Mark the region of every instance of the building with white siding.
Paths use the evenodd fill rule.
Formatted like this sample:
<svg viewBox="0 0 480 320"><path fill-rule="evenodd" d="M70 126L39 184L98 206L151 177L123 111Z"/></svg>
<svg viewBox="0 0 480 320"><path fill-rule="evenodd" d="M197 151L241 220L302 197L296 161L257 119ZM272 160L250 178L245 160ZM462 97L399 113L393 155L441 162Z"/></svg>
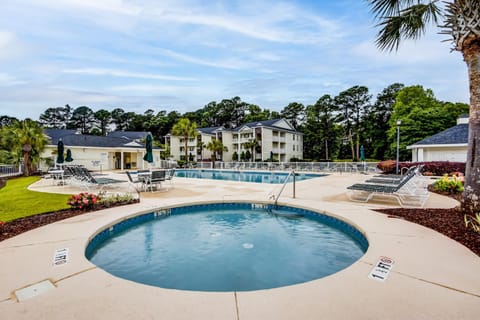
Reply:
<svg viewBox="0 0 480 320"><path fill-rule="evenodd" d="M437 161L466 162L468 145L468 115L464 115L457 119L457 125L427 138L406 147L412 151L412 161L416 162Z"/></svg>
<svg viewBox="0 0 480 320"><path fill-rule="evenodd" d="M238 156L239 161L242 153L252 152L245 144L255 139L259 145L253 150L253 156L256 161L266 161L272 158L281 162L288 162L291 158L303 159L303 133L297 131L286 119L274 119L247 123L232 129L221 127L199 128L197 138L190 138L187 145L189 157L193 157L194 161L211 160L212 153L204 147L213 139L217 139L221 141L223 145L227 147L227 151L217 154L217 161L232 161L235 152ZM185 156L185 145L183 137L169 135L166 136L166 142L170 147L170 157L174 160L184 160Z"/></svg>
<svg viewBox="0 0 480 320"><path fill-rule="evenodd" d="M69 148L72 154L73 161L63 163L65 164L80 165L85 166L88 170L97 171L108 170L141 169L148 168L150 165L142 159L146 152L145 141L148 132L133 132L115 131L110 133L106 136L82 135L75 130L53 129L45 129L44 132L49 138L49 143L41 154L41 158L50 160L53 164L56 158L58 141L61 139L64 144L65 153ZM152 166L160 163L160 149L154 147L153 152L154 162ZM46 161L42 161L40 165L40 169L45 170L51 165Z"/></svg>

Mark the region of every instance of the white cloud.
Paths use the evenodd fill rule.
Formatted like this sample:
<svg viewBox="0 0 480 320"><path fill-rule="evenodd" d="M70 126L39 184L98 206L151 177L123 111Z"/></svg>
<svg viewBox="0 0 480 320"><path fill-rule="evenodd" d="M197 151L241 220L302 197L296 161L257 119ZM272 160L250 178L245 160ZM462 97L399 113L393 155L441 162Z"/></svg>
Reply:
<svg viewBox="0 0 480 320"><path fill-rule="evenodd" d="M190 6L171 8L154 8L148 12L153 17L162 21L177 24L187 24L210 27L232 32L256 39L282 43L312 43L338 37L340 33L340 27L335 21L313 15L289 4L273 2L255 3L254 9L247 6L236 8L234 14L220 10L215 11L209 6L205 11L205 6L194 8Z"/></svg>
<svg viewBox="0 0 480 320"><path fill-rule="evenodd" d="M12 86L14 85L23 84L27 82L18 79L8 74L4 73L0 73L0 86Z"/></svg>
<svg viewBox="0 0 480 320"><path fill-rule="evenodd" d="M388 52L382 52L375 46L374 39L367 39L353 46L352 53L357 56L369 59L370 60L384 63L385 62L401 64L422 64L426 63L431 64L441 64L453 58L455 59L459 58L456 54L451 52L449 44L442 41L446 38L437 34L436 34L434 29L424 37L418 40L408 40L402 41L398 51Z"/></svg>
<svg viewBox="0 0 480 320"><path fill-rule="evenodd" d="M6 48L10 45L14 38L14 34L12 32L6 31L0 31L0 50L4 50Z"/></svg>
<svg viewBox="0 0 480 320"><path fill-rule="evenodd" d="M78 74L98 76L111 76L115 77L136 78L150 79L159 80L186 81L191 81L196 79L189 77L182 77L165 75L140 73L123 70L108 69L102 68L81 68L77 69L66 69L61 72L71 74Z"/></svg>
<svg viewBox="0 0 480 320"><path fill-rule="evenodd" d="M233 57L230 57L225 59L221 59L209 60L181 53L176 52L172 50L164 49L157 49L156 52L165 56L178 60L194 64L212 67L218 68L233 69L244 69L253 67L253 64L249 62L240 60Z"/></svg>
<svg viewBox="0 0 480 320"><path fill-rule="evenodd" d="M128 15L138 15L142 11L141 7L132 4L122 0L100 0L102 1L94 0L64 0L60 1L56 0L35 0L34 3L38 5L41 5L56 9L63 8L71 9L73 8L77 9L81 9L93 11L101 11L112 12L117 14Z"/></svg>

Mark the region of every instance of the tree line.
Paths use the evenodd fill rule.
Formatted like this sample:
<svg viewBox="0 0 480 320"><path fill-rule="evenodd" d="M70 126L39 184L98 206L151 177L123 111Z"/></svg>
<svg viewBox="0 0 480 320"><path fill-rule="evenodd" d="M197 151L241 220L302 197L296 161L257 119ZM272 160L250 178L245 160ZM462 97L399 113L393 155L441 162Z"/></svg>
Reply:
<svg viewBox="0 0 480 320"><path fill-rule="evenodd" d="M182 114L176 111L156 111L149 109L141 114L118 108L111 110L102 109L95 111L85 105L73 109L68 104L63 107L50 107L41 114L37 122L45 128L70 129L80 130L82 134L105 135L111 130L130 131L150 131L157 141L163 142L165 137L180 119L187 118L198 127L217 127L234 128L248 122L284 118L290 122L294 128L304 134L304 159L314 161L344 159L359 160L362 146L367 158L379 160L391 158L395 158L397 121L401 120L400 159L410 160L410 152L404 147L455 125L458 115L468 113L469 105L462 103L443 102L436 99L431 89L425 89L419 85L406 87L402 84L394 83L383 90L374 99L366 86L354 86L333 96L327 94L320 97L314 104L306 105L296 102L290 103L279 112L266 109L254 104L243 101L238 97L211 102L200 109ZM0 126L8 126L18 119L6 116L0 116Z"/></svg>

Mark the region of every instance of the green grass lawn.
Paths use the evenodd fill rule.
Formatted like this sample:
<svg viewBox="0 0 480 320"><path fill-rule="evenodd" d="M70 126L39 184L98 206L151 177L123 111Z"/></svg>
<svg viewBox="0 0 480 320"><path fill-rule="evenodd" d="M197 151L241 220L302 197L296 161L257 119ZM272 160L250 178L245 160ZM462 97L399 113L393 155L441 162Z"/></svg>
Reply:
<svg viewBox="0 0 480 320"><path fill-rule="evenodd" d="M6 186L0 190L0 221L6 222L20 218L37 214L65 209L70 207L67 202L71 195L61 194L57 194L38 192L28 190L27 187L41 178L37 176L33 176L31 177L24 177L7 180Z"/></svg>

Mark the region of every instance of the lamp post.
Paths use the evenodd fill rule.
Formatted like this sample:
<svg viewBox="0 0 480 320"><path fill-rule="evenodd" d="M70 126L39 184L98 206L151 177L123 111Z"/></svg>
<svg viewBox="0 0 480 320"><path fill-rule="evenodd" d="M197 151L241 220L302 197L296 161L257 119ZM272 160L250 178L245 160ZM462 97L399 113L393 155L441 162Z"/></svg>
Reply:
<svg viewBox="0 0 480 320"><path fill-rule="evenodd" d="M396 174L399 174L399 153L400 135L400 130L401 120L397 120L396 124L397 126L397 138L396 155Z"/></svg>

